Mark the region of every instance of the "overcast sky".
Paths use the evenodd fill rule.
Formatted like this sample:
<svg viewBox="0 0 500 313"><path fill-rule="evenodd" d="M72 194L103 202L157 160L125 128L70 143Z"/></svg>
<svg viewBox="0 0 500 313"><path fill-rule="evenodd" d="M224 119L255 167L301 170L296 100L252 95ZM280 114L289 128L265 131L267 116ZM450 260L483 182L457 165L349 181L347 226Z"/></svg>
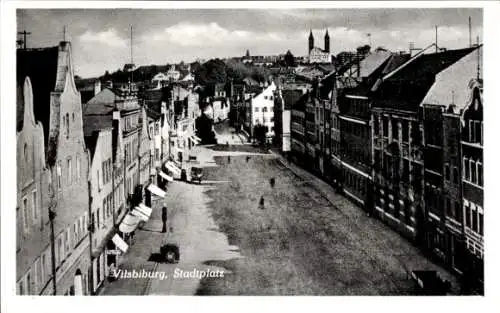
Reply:
<svg viewBox="0 0 500 313"><path fill-rule="evenodd" d="M25 29L33 34L28 37L28 47L55 46L63 37L63 30L66 25L66 38L71 41L76 74L85 77L101 76L105 70L114 71L130 61L130 24L134 27L133 54L136 65L163 64L182 61L189 62L198 58L207 59L217 57L242 56L248 48L251 55L264 55L284 53L290 49L294 55L307 55L309 28L315 36L315 46L324 47L323 37L327 27L330 35L331 53L336 54L370 42L367 33L371 33L372 47L383 46L393 51L408 50L409 42L415 42L415 46L423 48L435 41L434 25L438 25L438 45L449 49L466 47L469 41L468 17L472 17L472 34L474 41L477 35L482 39L483 20L482 9L448 8L443 9L292 9L288 10L212 9L197 10L187 9L172 10L160 9L41 9L18 10L17 18L18 31Z"/></svg>

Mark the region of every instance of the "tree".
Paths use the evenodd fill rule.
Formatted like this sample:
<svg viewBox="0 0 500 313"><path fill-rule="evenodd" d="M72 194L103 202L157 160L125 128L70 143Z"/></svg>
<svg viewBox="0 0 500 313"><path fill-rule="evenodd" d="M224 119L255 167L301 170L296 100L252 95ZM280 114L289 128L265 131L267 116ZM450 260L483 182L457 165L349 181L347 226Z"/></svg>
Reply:
<svg viewBox="0 0 500 313"><path fill-rule="evenodd" d="M226 68L226 64L221 60L217 59L213 60L213 59L206 62L199 67L195 72L195 79L196 83L204 86L206 85L220 83L225 83L227 79Z"/></svg>
<svg viewBox="0 0 500 313"><path fill-rule="evenodd" d="M284 58L285 58L285 62L286 66L291 67L295 67L295 58L291 52L292 51L288 50Z"/></svg>
<svg viewBox="0 0 500 313"><path fill-rule="evenodd" d="M360 46L356 49L358 53L358 54L365 55L369 53L371 49L370 45L363 45L365 46Z"/></svg>

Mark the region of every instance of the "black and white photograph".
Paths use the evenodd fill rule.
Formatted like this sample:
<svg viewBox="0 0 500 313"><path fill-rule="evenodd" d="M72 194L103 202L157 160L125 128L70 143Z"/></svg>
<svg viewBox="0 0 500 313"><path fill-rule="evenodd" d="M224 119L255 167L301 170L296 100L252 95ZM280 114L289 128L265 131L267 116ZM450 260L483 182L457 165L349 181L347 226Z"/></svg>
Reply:
<svg viewBox="0 0 500 313"><path fill-rule="evenodd" d="M7 270L16 282L5 286L19 301L28 296L232 296L485 296L485 267L485 257L496 249L494 242L485 249L485 217L497 206L491 200L485 209L484 110L483 93L495 92L496 82L484 83L483 72L495 71L483 61L485 34L485 4L461 3L401 7L397 1L379 7L326 3L311 5L249 3L223 6L128 2L97 6L96 2L52 1L41 6L21 1L11 8L13 26L1 32L11 34L1 43L13 48L9 76L2 75L2 94L12 94L9 102L2 100L2 124L9 122L9 134L2 138L2 169L9 167L9 194L3 189L2 215L8 210L13 217L2 221L2 246L9 241L9 267L2 265L2 281ZM495 144L495 133L486 134L491 150ZM494 174L489 175L490 195L494 194ZM496 159L488 156L489 174ZM9 154L13 163L5 164L4 155Z"/></svg>

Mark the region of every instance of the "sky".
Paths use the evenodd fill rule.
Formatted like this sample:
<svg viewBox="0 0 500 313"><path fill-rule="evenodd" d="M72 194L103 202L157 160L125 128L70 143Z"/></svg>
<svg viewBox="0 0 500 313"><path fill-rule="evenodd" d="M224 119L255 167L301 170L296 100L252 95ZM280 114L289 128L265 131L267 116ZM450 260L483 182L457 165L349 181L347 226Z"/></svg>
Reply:
<svg viewBox="0 0 500 313"><path fill-rule="evenodd" d="M65 37L71 42L75 74L84 77L100 76L107 70L111 72L123 67L131 58L130 26L133 25L133 61L137 66L154 64L161 65L174 62L191 62L197 59L204 59L243 56L248 48L251 55L283 54L289 49L295 56L306 56L307 52L309 30L313 32L316 46L324 49L324 35L327 28L330 36L330 51L335 55L342 51L353 50L358 46L371 43L373 48L381 46L393 51L407 51L411 41L418 48L424 48L435 42L435 26L438 25L438 46L450 49L467 47L469 43L468 18L471 17L473 43L477 35L482 42L483 18L482 9L466 8L413 9L409 8L384 9L315 9L109 9L23 9L17 11L17 30L32 32L27 41L28 48L55 46Z"/></svg>

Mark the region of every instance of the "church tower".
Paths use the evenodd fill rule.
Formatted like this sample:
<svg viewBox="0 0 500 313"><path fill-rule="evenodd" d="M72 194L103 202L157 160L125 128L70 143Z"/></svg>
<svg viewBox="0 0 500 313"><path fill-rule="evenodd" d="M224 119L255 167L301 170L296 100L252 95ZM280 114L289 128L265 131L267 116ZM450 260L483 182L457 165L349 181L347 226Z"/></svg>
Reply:
<svg viewBox="0 0 500 313"><path fill-rule="evenodd" d="M326 33L324 39L325 49L324 47L325 52L330 53L330 38L328 33L328 29L327 28Z"/></svg>
<svg viewBox="0 0 500 313"><path fill-rule="evenodd" d="M314 47L314 38L312 33L312 29L310 30L309 41L309 50L308 50L310 54L311 51Z"/></svg>

